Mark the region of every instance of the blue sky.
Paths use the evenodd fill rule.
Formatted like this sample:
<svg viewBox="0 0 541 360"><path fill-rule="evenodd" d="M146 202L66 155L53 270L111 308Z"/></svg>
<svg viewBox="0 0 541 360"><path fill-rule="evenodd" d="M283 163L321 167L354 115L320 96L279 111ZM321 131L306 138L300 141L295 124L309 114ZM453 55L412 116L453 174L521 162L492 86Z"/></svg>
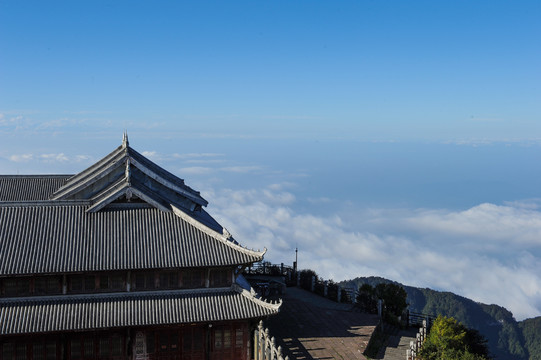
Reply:
<svg viewBox="0 0 541 360"><path fill-rule="evenodd" d="M123 130L128 130L132 146L206 194L210 210L245 246L268 247L267 260L292 262L294 246L299 245L301 266L311 267L324 276L337 280L366 275L384 276L413 285L453 291L480 301L505 305L519 318L541 315L541 221L539 184L541 180L541 88L540 3L535 1L228 1L168 2L122 1L1 1L0 10L0 173L76 173L120 145Z"/></svg>

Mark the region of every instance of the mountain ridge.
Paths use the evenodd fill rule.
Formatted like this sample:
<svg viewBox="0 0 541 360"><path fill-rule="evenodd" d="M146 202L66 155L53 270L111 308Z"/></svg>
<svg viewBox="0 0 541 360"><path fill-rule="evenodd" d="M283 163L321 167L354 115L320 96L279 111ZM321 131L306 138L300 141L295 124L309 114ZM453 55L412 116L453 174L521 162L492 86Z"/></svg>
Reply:
<svg viewBox="0 0 541 360"><path fill-rule="evenodd" d="M406 291L410 311L430 315L441 315L453 317L466 326L477 330L487 339L490 351L495 359L541 360L541 316L520 321L516 320L511 312L502 306L495 304L484 304L454 293L445 291L438 291L427 288L420 288L406 285L380 277L358 277L354 279L340 282L342 286L355 286L359 287L363 284L368 284L374 286L380 283L393 283L402 286Z"/></svg>

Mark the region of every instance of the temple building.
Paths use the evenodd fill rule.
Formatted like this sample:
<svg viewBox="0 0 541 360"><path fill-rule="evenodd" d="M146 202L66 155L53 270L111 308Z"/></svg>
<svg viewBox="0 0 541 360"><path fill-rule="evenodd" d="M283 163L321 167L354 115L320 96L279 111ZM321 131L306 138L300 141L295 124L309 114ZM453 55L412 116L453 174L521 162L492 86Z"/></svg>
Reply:
<svg viewBox="0 0 541 360"><path fill-rule="evenodd" d="M121 146L93 165L76 175L0 175L0 360L29 359L201 359L251 359L252 332L258 321L279 312L280 304L266 302L256 297L242 277L244 268L263 259L264 251L254 251L242 246L203 209L208 203L199 193L186 185L183 180L160 167L130 147L126 133Z"/></svg>

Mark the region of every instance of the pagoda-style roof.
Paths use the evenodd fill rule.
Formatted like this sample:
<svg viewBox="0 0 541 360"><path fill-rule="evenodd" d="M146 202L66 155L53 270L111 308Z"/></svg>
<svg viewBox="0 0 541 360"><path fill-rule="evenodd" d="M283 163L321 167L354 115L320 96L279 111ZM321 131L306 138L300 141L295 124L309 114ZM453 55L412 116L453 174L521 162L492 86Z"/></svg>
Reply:
<svg viewBox="0 0 541 360"><path fill-rule="evenodd" d="M121 198L125 198L127 202L137 199L141 200L163 211L171 210L171 206L179 207L191 211L197 210L209 203L201 197L200 193L185 185L184 180L179 178L152 162L130 147L125 133L122 145L105 157L90 167L67 180L65 184L53 193L50 200L90 200L92 205L86 211L94 212Z"/></svg>
<svg viewBox="0 0 541 360"><path fill-rule="evenodd" d="M215 322L261 318L277 314L281 303L272 304L258 299L247 291L235 286L231 288L220 288L201 290L180 290L167 292L78 295L59 297L0 299L0 335L30 334L69 331L79 331L109 329L138 326L149 326L188 323Z"/></svg>
<svg viewBox="0 0 541 360"><path fill-rule="evenodd" d="M0 176L0 276L65 273L76 272L196 267L231 266L248 264L262 260L265 251L255 251L240 246L227 231L201 207L208 205L198 192L185 185L183 180L163 169L130 147L126 134L122 145L95 164L76 175Z"/></svg>

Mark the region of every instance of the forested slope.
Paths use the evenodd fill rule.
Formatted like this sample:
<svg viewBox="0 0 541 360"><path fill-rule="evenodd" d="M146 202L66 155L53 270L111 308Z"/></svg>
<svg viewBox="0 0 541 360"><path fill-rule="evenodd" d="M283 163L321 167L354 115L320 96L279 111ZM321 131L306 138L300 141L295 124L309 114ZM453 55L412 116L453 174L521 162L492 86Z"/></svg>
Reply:
<svg viewBox="0 0 541 360"><path fill-rule="evenodd" d="M402 285L407 292L410 311L433 315L441 315L453 317L469 328L477 329L487 339L491 353L497 359L530 359L541 360L541 317L517 322L510 311L501 306L478 303L470 299L448 292L442 292L429 289L418 288ZM382 282L395 282L377 277L365 277L342 282L345 287L355 284L359 287L365 283L374 286Z"/></svg>

